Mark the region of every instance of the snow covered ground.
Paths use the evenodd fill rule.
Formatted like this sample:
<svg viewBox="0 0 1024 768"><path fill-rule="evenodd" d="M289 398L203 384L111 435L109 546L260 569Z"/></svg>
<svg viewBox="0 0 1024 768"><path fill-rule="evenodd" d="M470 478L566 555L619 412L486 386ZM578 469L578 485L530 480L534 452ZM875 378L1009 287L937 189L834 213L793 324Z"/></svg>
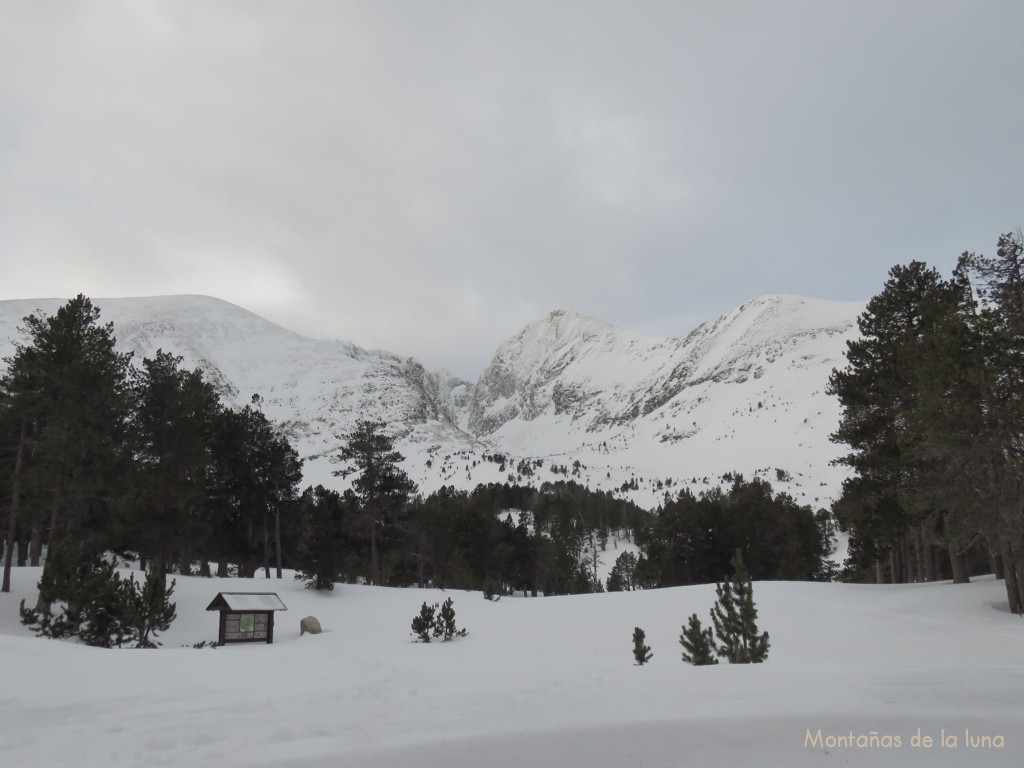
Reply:
<svg viewBox="0 0 1024 768"><path fill-rule="evenodd" d="M1006 612L1003 585L988 578L968 585L941 584L886 586L770 582L754 584L760 625L771 633L771 655L764 665L693 668L681 662L678 635L690 612L706 618L714 599L713 585L640 592L488 602L478 593L339 585L332 594L314 594L293 581L179 579L174 597L179 616L158 650L102 650L31 637L17 620L18 600L34 600L38 569L15 569L13 593L0 595L0 766L420 766L424 768L552 766L595 768L634 766L1024 766L1024 621ZM193 643L217 639L217 615L203 609L221 591L277 591L290 610L277 614L275 644L195 650ZM412 642L409 625L423 601L439 602L450 596L468 637L426 645ZM634 667L631 652L633 626L643 627L654 655L648 666ZM326 633L298 637L299 618L318 616Z"/></svg>

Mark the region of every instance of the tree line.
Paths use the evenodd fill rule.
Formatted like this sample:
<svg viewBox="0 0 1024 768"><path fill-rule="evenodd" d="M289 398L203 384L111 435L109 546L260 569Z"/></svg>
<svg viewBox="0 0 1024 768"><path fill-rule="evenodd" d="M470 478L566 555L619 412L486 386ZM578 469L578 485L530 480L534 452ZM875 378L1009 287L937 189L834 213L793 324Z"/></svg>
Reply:
<svg viewBox="0 0 1024 768"><path fill-rule="evenodd" d="M305 490L299 501L297 540L301 542L296 560L300 578L316 589L329 589L335 581L363 581L392 586L428 585L445 588L482 590L492 595L518 591L533 595L576 594L604 589L597 574L603 552L613 537L628 538L648 513L628 501L614 498L609 492L594 492L572 481L547 482L536 488L500 483L480 484L470 491L445 486L427 496L417 495L398 466L400 459L379 422L360 422L349 436L341 455L352 464L341 472L350 473L356 466L373 467L377 477L388 478L369 491L364 469L349 491L340 492L319 486ZM376 445L379 456L389 456L391 461L381 461L366 455L354 462L352 451Z"/></svg>
<svg viewBox="0 0 1024 768"><path fill-rule="evenodd" d="M992 572L1004 579L1010 611L1020 614L1024 603L1024 365L1024 238L1020 231L999 236L994 258L964 252L948 278L921 261L893 267L881 292L871 299L858 321L861 338L848 342L846 368L833 371L828 389L842 404L842 419L832 439L850 449L837 461L853 470L833 508L837 522L850 533L850 567L866 580L901 582L949 578L962 583L975 573Z"/></svg>
<svg viewBox="0 0 1024 768"><path fill-rule="evenodd" d="M686 488L645 519L634 535L641 552L628 578L638 587L664 587L717 582L730 573L731 561L737 551L741 553L753 578L759 580L831 580L839 577L838 568L829 560L834 550L834 523L826 510L813 512L809 506L799 504L786 493L775 493L768 482L758 478L748 481L734 472L732 484L728 489L713 488L696 496Z"/></svg>
<svg viewBox="0 0 1024 768"><path fill-rule="evenodd" d="M838 569L830 562L834 541L832 519L824 510L814 513L785 494L774 494L768 482L736 475L729 490L713 489L697 497L685 490L652 513L607 492L595 492L572 481L547 482L536 488L505 484L481 484L471 491L446 486L424 497L413 495L396 465L387 472L408 495L404 503L366 504L366 494L357 487L343 493L319 487L307 489L299 500L297 576L315 589L332 589L334 582L367 580L390 586L421 586L481 590L488 596L511 592L552 595L655 588L721 581L730 572L732 557L740 550L756 579L825 580L836 577ZM349 445L371 445L370 434L381 437L383 425L362 422L350 438ZM380 451L397 459L388 439L383 438ZM614 566L605 582L598 575L614 557ZM615 554L620 540L637 545Z"/></svg>

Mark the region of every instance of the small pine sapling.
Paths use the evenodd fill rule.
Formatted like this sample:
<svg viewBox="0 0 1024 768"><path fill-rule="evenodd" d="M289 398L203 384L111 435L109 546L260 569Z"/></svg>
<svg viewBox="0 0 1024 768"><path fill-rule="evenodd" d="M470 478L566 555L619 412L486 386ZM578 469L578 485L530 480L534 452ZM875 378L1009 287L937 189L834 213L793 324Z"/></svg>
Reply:
<svg viewBox="0 0 1024 768"><path fill-rule="evenodd" d="M167 631L176 617L176 605L169 601L177 582L172 579L170 586L166 586L163 577L150 572L141 586L137 586L133 577L123 583L126 591L126 599L129 607L128 614L133 636L139 648L154 648L160 644L150 637L155 637L158 631Z"/></svg>
<svg viewBox="0 0 1024 768"><path fill-rule="evenodd" d="M429 605L424 602L421 607L420 613L414 618L411 625L413 632L422 642L429 643L432 638L439 638L446 642L456 637L465 637L468 633L466 629L457 629L453 600L449 598L442 604Z"/></svg>
<svg viewBox="0 0 1024 768"><path fill-rule="evenodd" d="M715 655L715 649L713 637L713 632L712 628L703 629L699 618L695 612L689 619L688 625L684 626L679 641L683 648L682 657L683 661L693 665L712 665L720 663Z"/></svg>
<svg viewBox="0 0 1024 768"><path fill-rule="evenodd" d="M734 568L734 578L716 586L717 600L711 612L715 635L718 641L717 654L732 663L761 663L766 659L770 645L767 631L759 634L756 622L757 613L752 594L752 584L742 559L741 551L737 550L731 562Z"/></svg>
<svg viewBox="0 0 1024 768"><path fill-rule="evenodd" d="M634 644L633 651L634 658L637 665L641 666L650 661L653 655L650 647L644 644L645 640L645 633L640 627L635 627L633 635L633 640Z"/></svg>
<svg viewBox="0 0 1024 768"><path fill-rule="evenodd" d="M412 621L411 626L414 634L417 635L422 642L429 643L431 638L431 634L435 631L435 617L436 605L430 606L424 602L418 615Z"/></svg>
<svg viewBox="0 0 1024 768"><path fill-rule="evenodd" d="M440 607L438 614L438 618L433 629L433 637L440 637L443 641L447 641L457 636L466 636L467 631L464 629L459 630L456 625L455 618L455 613L453 605L453 600L449 597Z"/></svg>

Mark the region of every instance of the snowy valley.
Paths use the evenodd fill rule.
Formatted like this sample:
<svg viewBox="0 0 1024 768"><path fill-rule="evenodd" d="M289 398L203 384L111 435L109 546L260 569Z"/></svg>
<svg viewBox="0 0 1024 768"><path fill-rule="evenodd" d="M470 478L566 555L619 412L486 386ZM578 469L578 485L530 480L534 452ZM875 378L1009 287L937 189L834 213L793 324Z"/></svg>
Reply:
<svg viewBox="0 0 1024 768"><path fill-rule="evenodd" d="M17 621L17 600L33 598L40 569L19 568L12 594L0 594L0 651L5 679L0 698L0 761L9 766L289 766L556 768L703 767L792 768L842 766L1018 768L1024 761L1021 646L1024 630L1021 619L1006 612L1002 586L989 577L964 586L945 583L891 586L779 582L754 583L760 626L770 632L772 648L765 664L692 667L680 661L679 629L691 612L706 617L714 598L714 585L565 597L483 599L480 593L340 585L331 593L311 592L290 579L239 584L237 579L178 578L175 595L178 617L158 650L106 650L32 637ZM217 639L217 616L204 610L219 590L276 591L289 610L278 614L274 644L195 649L192 645ZM413 642L409 624L422 602L450 598L468 637L427 645ZM654 658L641 668L632 664L630 636L635 626L645 628ZM325 634L299 636L299 618L318 616Z"/></svg>

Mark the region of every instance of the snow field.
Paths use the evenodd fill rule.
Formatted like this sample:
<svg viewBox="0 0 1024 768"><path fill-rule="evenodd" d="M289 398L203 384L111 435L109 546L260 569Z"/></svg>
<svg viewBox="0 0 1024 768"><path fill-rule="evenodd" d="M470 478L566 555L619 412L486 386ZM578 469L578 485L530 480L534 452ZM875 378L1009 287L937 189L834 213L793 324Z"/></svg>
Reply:
<svg viewBox="0 0 1024 768"><path fill-rule="evenodd" d="M1024 664L1020 663L1024 622L1006 612L1003 585L989 578L967 585L940 584L891 586L756 582L760 626L771 634L772 649L765 665L693 668L681 662L678 635L690 612L708 621L714 585L568 597L483 599L480 593L340 585L330 594L312 593L295 581L179 578L174 595L179 616L158 650L103 650L33 638L17 621L18 600L33 601L39 569L15 569L13 592L0 597L0 650L5 684L0 695L0 762L10 766L210 765L243 766L631 766L1024 765ZM277 591L290 610L277 614L274 644L202 649L189 646L216 638L218 616L204 607L221 591ZM452 596L459 623L470 635L448 643L414 644L409 624L423 602L440 602ZM655 656L644 668L632 665L632 627L642 626ZM902 739L901 748L842 746L838 738L869 738L870 732ZM925 735L958 734L958 747L910 747L917 728ZM320 618L325 634L299 637L298 621L308 614ZM976 736L1002 737L1002 748L965 745L964 728ZM822 747L812 743L821 728Z"/></svg>

